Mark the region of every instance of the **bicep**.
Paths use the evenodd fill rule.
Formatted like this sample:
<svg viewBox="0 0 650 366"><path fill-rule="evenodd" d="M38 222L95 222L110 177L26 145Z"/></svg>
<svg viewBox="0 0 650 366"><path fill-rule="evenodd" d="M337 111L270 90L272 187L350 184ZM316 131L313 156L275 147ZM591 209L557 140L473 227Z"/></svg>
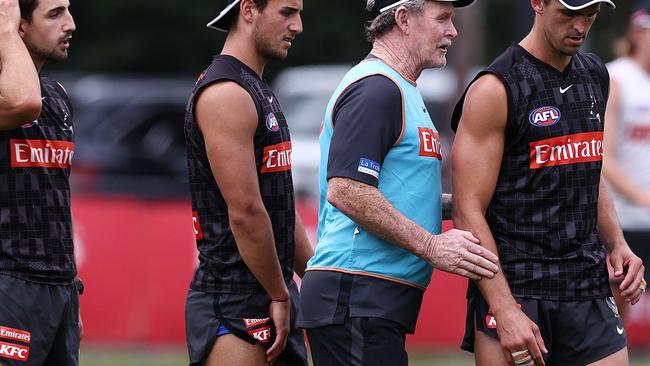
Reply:
<svg viewBox="0 0 650 366"><path fill-rule="evenodd" d="M259 197L259 191L253 142L258 118L255 106L249 94L238 85L233 82L219 82L208 87L198 96L195 116L205 142L206 151L214 177L221 192L228 205L246 204L245 198Z"/></svg>
<svg viewBox="0 0 650 366"><path fill-rule="evenodd" d="M504 85L494 75L485 75L474 83L468 91L465 102L462 116L452 149L454 206L470 207L484 211L492 197L499 174L504 147L505 137L504 133L507 119L507 97Z"/></svg>

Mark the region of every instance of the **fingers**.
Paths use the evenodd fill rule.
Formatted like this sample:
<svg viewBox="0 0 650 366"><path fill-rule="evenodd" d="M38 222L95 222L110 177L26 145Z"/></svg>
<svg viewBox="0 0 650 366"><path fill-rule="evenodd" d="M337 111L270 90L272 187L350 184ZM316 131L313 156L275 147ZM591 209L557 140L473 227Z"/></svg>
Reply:
<svg viewBox="0 0 650 366"><path fill-rule="evenodd" d="M643 277L643 265L640 259L636 258L631 260L628 266L627 272L619 288L621 291L622 296L626 297L625 293L627 292L628 288L632 287L632 293L639 286Z"/></svg>
<svg viewBox="0 0 650 366"><path fill-rule="evenodd" d="M467 260L463 260L459 263L458 267L467 271L468 272L480 277L494 278L495 271L481 266L471 262ZM490 262L484 260L485 262L490 263Z"/></svg>
<svg viewBox="0 0 650 366"><path fill-rule="evenodd" d="M481 241L477 238L470 232L456 229L461 235L464 238L476 244L479 244L480 242Z"/></svg>
<svg viewBox="0 0 650 366"><path fill-rule="evenodd" d="M498 262L498 256L492 252L485 248L479 245L475 245L481 243L477 241L472 243L474 243L475 244L470 244L466 246L466 249L471 253L479 256L482 257L491 262L496 263ZM473 236L471 233L465 232L468 234Z"/></svg>
<svg viewBox="0 0 650 366"><path fill-rule="evenodd" d="M482 276L481 276L477 274L461 268L457 268L450 271L448 272L455 274L468 278L475 281L478 281L482 279Z"/></svg>
<svg viewBox="0 0 650 366"><path fill-rule="evenodd" d="M498 258L495 254L488 250L478 245L469 245L467 248L467 252L465 256L465 259L490 271L494 273L498 272L499 268L497 264L498 262Z"/></svg>
<svg viewBox="0 0 650 366"><path fill-rule="evenodd" d="M634 305L639 302L641 298L646 291L647 284L645 280L643 278L641 284L642 285L640 285L631 301L630 300L631 305Z"/></svg>
<svg viewBox="0 0 650 366"><path fill-rule="evenodd" d="M268 349L266 353L267 357L267 362L272 365L277 359L281 353L284 349L286 345L287 336L288 336L287 332L285 331L276 330L276 337L274 342L272 346Z"/></svg>

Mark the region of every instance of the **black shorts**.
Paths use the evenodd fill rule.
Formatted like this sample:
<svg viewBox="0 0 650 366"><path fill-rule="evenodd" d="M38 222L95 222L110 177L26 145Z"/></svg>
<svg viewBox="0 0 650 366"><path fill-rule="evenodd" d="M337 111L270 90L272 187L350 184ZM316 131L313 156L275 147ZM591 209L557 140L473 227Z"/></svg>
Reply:
<svg viewBox="0 0 650 366"><path fill-rule="evenodd" d="M379 365L408 366L408 356L405 350L405 341L406 329L401 325L393 321L372 317L352 317L346 316L343 323L312 328L306 330L310 346L312 359L314 366L374 366Z"/></svg>
<svg viewBox="0 0 650 366"><path fill-rule="evenodd" d="M80 329L79 324L79 296L74 285L48 285L30 282L4 275L0 275L0 365L7 366L28 366L32 365L55 366L75 366L79 364Z"/></svg>
<svg viewBox="0 0 650 366"><path fill-rule="evenodd" d="M186 305L186 338L189 354L190 366L199 365L207 358L215 343L219 327L223 325L233 334L251 344L261 343L267 349L274 343L275 330L268 314L270 299L266 294L216 294L197 291L190 289L188 293ZM292 283L289 287L291 299L290 332L285 349L279 358L289 366L307 366L307 357L303 331L295 326L298 310L299 295L296 284Z"/></svg>
<svg viewBox="0 0 650 366"><path fill-rule="evenodd" d="M642 259L644 264L646 268L644 275L645 279L650 282L650 231L639 231L625 230L624 234L626 241L632 250L638 257Z"/></svg>
<svg viewBox="0 0 650 366"><path fill-rule="evenodd" d="M609 298L584 301L569 301L565 302L515 298L525 314L538 325L546 347L549 352L546 358L546 366L583 366L602 359L613 354L626 347L627 341L622 319L619 315L613 298ZM489 311L488 305L482 297L469 297L465 335L461 349L473 352L474 342L474 328L482 332L494 339L498 339L496 328L496 320Z"/></svg>

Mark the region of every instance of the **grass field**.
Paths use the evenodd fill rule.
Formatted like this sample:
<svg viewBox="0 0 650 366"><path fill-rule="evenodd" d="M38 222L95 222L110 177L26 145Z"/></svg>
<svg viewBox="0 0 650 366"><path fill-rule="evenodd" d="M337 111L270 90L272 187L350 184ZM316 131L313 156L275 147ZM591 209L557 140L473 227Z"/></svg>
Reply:
<svg viewBox="0 0 650 366"><path fill-rule="evenodd" d="M133 349L123 350L98 348L82 349L80 366L182 366L187 365L187 357L184 350L153 350L149 349L143 350ZM460 353L443 353L429 354L421 353L410 353L410 366L473 366L473 359L470 354ZM650 366L650 354L635 354L632 359L631 366Z"/></svg>

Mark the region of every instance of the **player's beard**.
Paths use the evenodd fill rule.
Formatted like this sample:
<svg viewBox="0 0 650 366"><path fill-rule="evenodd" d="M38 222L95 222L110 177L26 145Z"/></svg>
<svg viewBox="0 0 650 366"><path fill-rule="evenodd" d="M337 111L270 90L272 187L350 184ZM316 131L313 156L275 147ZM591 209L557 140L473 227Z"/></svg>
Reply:
<svg viewBox="0 0 650 366"><path fill-rule="evenodd" d="M60 62L65 60L68 58L68 54L67 50L60 51L56 49L63 39L61 38L54 49L46 49L32 44L32 45L27 44L27 48L28 48L31 54L36 56L44 61L51 62Z"/></svg>
<svg viewBox="0 0 650 366"><path fill-rule="evenodd" d="M287 56L287 52L278 45L274 46L272 42L271 37L272 33L265 32L258 27L255 27L253 31L253 37L255 44L256 49L260 54L264 58L268 60L282 60Z"/></svg>

